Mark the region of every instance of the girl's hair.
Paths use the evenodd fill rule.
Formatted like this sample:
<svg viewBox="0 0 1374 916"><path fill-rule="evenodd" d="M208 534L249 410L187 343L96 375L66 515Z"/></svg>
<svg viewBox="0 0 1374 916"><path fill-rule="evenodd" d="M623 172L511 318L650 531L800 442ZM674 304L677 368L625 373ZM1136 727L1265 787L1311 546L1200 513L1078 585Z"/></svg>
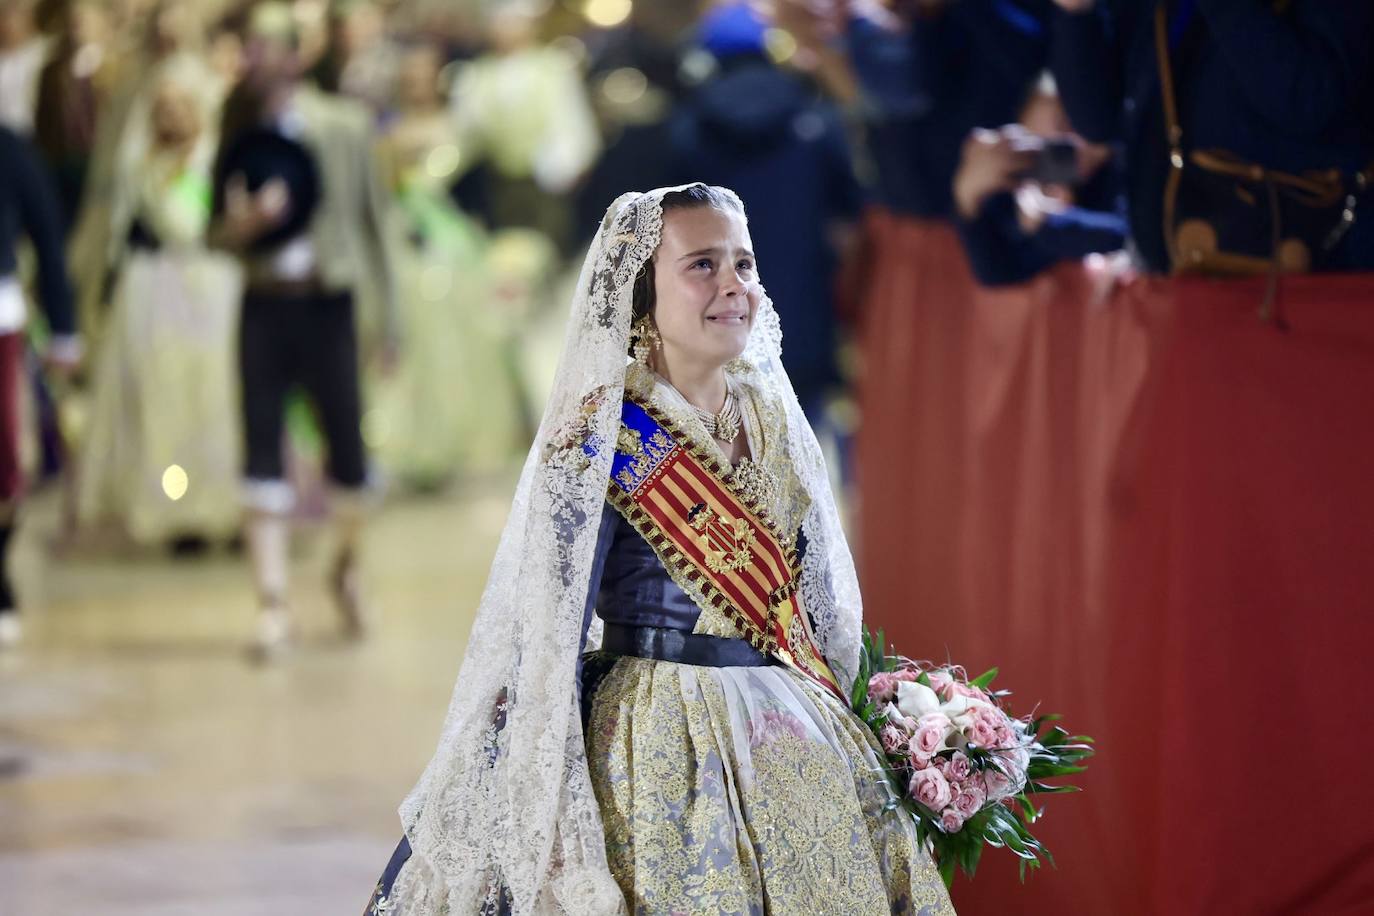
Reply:
<svg viewBox="0 0 1374 916"><path fill-rule="evenodd" d="M661 201L661 211L696 209L711 207L719 210L743 214L742 206L734 195L723 188L697 183L676 191L665 194ZM652 257L644 263L634 282L633 293L632 324L652 312L655 305L655 277Z"/></svg>

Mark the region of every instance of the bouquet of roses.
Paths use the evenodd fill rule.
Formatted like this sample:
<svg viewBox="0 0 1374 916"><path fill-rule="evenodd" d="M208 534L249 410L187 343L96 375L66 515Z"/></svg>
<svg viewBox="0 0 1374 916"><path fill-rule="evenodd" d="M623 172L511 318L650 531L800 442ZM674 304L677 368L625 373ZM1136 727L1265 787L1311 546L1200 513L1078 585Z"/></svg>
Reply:
<svg viewBox="0 0 1374 916"><path fill-rule="evenodd" d="M1053 863L1053 857L1028 829L1042 815L1028 796L1078 791L1075 785L1049 785L1043 780L1082 773L1084 760L1092 754L1090 737L1072 736L1053 723L1060 718L1050 714L1030 719L1015 719L1002 707L1007 691L991 691L997 668L970 680L959 666L937 666L887 654L882 630L875 637L867 631L852 699L853 709L876 734L887 758L889 774L907 811L914 817L920 841L930 844L946 884L951 884L957 867L973 877L984 845L1008 848L1020 858L1022 880L1027 868L1039 868L1041 855Z"/></svg>

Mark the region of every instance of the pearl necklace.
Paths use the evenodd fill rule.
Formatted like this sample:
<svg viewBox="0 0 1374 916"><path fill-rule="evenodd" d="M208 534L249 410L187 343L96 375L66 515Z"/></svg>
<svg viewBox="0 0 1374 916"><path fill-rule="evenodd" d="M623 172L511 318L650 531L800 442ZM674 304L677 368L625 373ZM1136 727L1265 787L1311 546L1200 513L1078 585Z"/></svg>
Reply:
<svg viewBox="0 0 1374 916"><path fill-rule="evenodd" d="M688 402L689 406L711 436L727 443L733 443L741 431L741 415L735 395L728 390L720 413L713 413Z"/></svg>
<svg viewBox="0 0 1374 916"><path fill-rule="evenodd" d="M663 376L655 371L654 375L685 405L702 424L709 435L728 444L734 443L742 428L742 417L738 402L733 392L727 387L725 399L720 411L716 413L701 408L692 403Z"/></svg>

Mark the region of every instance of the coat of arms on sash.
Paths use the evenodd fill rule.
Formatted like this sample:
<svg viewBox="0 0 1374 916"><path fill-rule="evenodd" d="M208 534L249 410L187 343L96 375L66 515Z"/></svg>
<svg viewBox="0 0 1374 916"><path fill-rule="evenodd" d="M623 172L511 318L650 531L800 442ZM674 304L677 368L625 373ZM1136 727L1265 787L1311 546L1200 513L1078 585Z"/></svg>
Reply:
<svg viewBox="0 0 1374 916"><path fill-rule="evenodd" d="M746 520L722 515L703 503L698 503L689 514L691 528L700 533L698 540L702 548L708 568L717 573L738 572L747 568L753 563L756 538L753 528Z"/></svg>

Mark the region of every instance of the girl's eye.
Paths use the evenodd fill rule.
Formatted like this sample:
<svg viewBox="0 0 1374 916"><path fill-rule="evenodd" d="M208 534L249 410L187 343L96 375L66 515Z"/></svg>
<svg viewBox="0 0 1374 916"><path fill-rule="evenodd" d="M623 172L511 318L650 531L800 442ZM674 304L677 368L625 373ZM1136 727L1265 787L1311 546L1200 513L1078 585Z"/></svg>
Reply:
<svg viewBox="0 0 1374 916"><path fill-rule="evenodd" d="M742 271L752 271L754 268L753 262L747 259L744 259L737 263L737 268Z"/></svg>
<svg viewBox="0 0 1374 916"><path fill-rule="evenodd" d="M692 268L704 267L709 268L713 265L712 264L711 260L707 258L703 258L693 263Z"/></svg>

